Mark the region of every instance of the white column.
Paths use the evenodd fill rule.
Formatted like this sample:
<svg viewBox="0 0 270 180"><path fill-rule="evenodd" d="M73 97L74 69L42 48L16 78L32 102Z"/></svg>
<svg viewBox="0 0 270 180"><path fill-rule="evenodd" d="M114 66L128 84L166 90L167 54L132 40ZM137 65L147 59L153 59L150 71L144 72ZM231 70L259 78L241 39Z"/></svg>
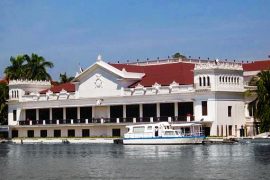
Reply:
<svg viewBox="0 0 270 180"><path fill-rule="evenodd" d="M95 118L95 106L92 106L92 118Z"/></svg>
<svg viewBox="0 0 270 180"><path fill-rule="evenodd" d="M49 108L49 117L51 121L52 119L52 108Z"/></svg>
<svg viewBox="0 0 270 180"><path fill-rule="evenodd" d="M140 113L139 114L141 119L143 116L143 104L139 104L139 109Z"/></svg>
<svg viewBox="0 0 270 180"><path fill-rule="evenodd" d="M66 119L66 107L64 107L63 110L63 119Z"/></svg>
<svg viewBox="0 0 270 180"><path fill-rule="evenodd" d="M159 117L160 117L160 103L157 103L156 106L156 112L157 112L156 116Z"/></svg>
<svg viewBox="0 0 270 180"><path fill-rule="evenodd" d="M123 118L126 118L126 105L123 105Z"/></svg>
<svg viewBox="0 0 270 180"><path fill-rule="evenodd" d="M174 105L174 116L178 116L178 102L175 102Z"/></svg>
<svg viewBox="0 0 270 180"><path fill-rule="evenodd" d="M21 112L22 110L19 108L18 107L16 114L16 121L19 121L20 120Z"/></svg>
<svg viewBox="0 0 270 180"><path fill-rule="evenodd" d="M107 111L107 117L110 118L110 106L108 106Z"/></svg>
<svg viewBox="0 0 270 180"><path fill-rule="evenodd" d="M249 117L249 115L248 104L245 104L244 108L245 106L245 117Z"/></svg>
<svg viewBox="0 0 270 180"><path fill-rule="evenodd" d="M77 119L80 119L80 107L77 107Z"/></svg>
<svg viewBox="0 0 270 180"><path fill-rule="evenodd" d="M39 109L36 109L36 120L39 120Z"/></svg>

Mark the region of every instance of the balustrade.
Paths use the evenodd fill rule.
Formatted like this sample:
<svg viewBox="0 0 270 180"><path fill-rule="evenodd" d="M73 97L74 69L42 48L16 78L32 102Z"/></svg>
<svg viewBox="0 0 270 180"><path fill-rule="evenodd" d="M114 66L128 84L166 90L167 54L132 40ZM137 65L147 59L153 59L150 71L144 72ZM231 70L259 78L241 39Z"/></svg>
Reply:
<svg viewBox="0 0 270 180"><path fill-rule="evenodd" d="M40 120L23 120L19 121L19 125L41 125L60 124L58 125L67 124L92 124L111 123L116 123L114 124L125 123L129 124L132 123L146 123L165 122L187 122L189 118L191 122L192 121L194 120L194 116L174 116L170 117L166 116L162 116L160 117L142 117L138 118L133 117L121 118L102 118L82 119L68 119Z"/></svg>

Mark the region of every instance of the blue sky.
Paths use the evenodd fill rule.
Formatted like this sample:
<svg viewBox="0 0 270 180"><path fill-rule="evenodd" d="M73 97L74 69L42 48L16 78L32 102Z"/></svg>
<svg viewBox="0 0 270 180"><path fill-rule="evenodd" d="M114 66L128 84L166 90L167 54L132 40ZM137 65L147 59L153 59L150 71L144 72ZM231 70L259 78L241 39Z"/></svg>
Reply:
<svg viewBox="0 0 270 180"><path fill-rule="evenodd" d="M164 58L177 52L193 57L210 58L246 60L265 59L270 55L270 15L269 11L270 1L266 0L200 0L167 0L79 0L47 0L41 1L19 0L15 1L7 0L0 0L0 77L3 77L4 68L10 64L9 60L10 56L15 56L19 54L27 54L36 53L53 62L56 66L50 72L54 79L58 79L60 73L67 72L68 75L75 75L79 62L84 69L96 60L98 54L102 55L103 59L108 62L123 62L135 60L155 59L157 57Z"/></svg>

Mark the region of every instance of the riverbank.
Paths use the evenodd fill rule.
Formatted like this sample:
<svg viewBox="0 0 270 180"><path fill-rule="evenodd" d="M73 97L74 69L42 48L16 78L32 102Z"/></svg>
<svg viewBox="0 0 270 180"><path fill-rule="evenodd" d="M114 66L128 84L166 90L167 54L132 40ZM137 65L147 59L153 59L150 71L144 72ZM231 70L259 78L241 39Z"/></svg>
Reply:
<svg viewBox="0 0 270 180"><path fill-rule="evenodd" d="M8 142L16 144L53 144L68 143L76 144L93 143L98 143L109 144L113 144L116 138L23 138L25 139L15 138L17 139L12 139L8 141Z"/></svg>
<svg viewBox="0 0 270 180"><path fill-rule="evenodd" d="M112 143L118 144L122 144L122 139L120 138L16 138L12 139L0 139L0 144L8 143L17 144L60 144L62 143L69 144L114 144ZM270 143L270 138L254 138L250 137L238 138L230 138L210 137L206 137L208 138L204 139L203 144L225 144L246 143L257 143L261 142Z"/></svg>

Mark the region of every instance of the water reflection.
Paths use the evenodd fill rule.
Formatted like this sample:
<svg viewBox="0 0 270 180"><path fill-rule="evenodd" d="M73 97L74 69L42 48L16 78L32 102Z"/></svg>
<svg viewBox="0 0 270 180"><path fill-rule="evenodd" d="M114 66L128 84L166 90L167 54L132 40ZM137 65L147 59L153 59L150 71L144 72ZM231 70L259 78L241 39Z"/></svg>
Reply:
<svg viewBox="0 0 270 180"><path fill-rule="evenodd" d="M128 179L126 178L155 179L172 178L179 179L258 179L270 176L269 168L270 170L270 145L239 144L237 145L198 145L168 146L156 145L136 146L130 145L126 146L109 144L83 144L79 145L65 144L43 145L45 144L35 145L0 145L0 159L1 179L80 179L101 178Z"/></svg>

